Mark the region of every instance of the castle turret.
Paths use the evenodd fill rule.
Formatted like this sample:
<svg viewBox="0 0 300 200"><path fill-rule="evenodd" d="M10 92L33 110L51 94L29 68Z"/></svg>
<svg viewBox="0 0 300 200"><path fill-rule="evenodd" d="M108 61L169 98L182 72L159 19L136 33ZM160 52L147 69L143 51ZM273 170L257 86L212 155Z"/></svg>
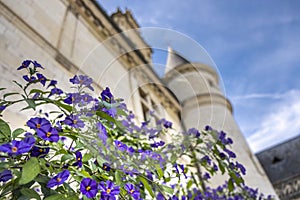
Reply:
<svg viewBox="0 0 300 200"><path fill-rule="evenodd" d="M164 80L169 89L173 92L181 104L182 109L181 118L184 128L190 128L194 127L202 130L207 125L209 125L215 129L224 131L233 139L234 143L232 147L238 157L238 161L246 166L247 172L246 176L244 177L246 184L254 188L259 188L263 193L275 195L275 192L266 175L256 158L250 149L237 124L234 119L232 112L232 106L228 99L223 94L219 86L219 79L216 71L211 67L205 64L188 62L185 58L169 48L168 57ZM225 181L227 177L223 177L221 175L212 180L212 186L216 186Z"/></svg>

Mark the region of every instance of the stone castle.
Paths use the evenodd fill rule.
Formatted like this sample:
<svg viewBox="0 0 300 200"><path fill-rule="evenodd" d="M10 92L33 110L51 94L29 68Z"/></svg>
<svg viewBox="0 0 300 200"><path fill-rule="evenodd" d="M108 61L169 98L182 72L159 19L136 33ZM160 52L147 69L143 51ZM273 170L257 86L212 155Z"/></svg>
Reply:
<svg viewBox="0 0 300 200"><path fill-rule="evenodd" d="M206 64L190 62L170 48L164 78L159 77L154 71L151 65L152 50L136 30L139 26L129 11L123 12L119 11L109 16L101 6L94 1L86 0L0 0L0 35L1 41L0 52L0 61L1 73L0 86L12 89L17 89L11 84L11 80L21 76L15 69L26 59L36 60L46 67L45 75L59 81L61 89L68 88L68 79L75 74L85 74L93 78L98 92L108 85L116 96L124 98L129 108L140 117L140 121L146 120L151 110L155 110L158 118L164 117L174 123L174 128L178 130L193 127L202 130L205 125L209 125L216 129L226 131L234 141L233 149L237 154L240 162L246 166L247 172L245 178L246 184L255 188L259 188L263 193L275 195L275 192L266 175L256 158L249 148L232 114L232 106L223 94L220 88L218 75L214 69ZM27 118L26 113L20 113L17 108L6 111L5 116L12 126L16 126L25 122ZM212 185L218 185L225 179L221 176L213 180ZM119 34L129 30L133 30L123 34Z"/></svg>

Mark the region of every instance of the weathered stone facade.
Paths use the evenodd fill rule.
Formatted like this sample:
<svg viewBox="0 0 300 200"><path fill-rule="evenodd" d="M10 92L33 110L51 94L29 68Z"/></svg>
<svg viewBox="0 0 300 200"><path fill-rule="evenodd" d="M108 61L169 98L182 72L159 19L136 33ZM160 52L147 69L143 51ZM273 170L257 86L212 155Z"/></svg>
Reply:
<svg viewBox="0 0 300 200"><path fill-rule="evenodd" d="M256 158L250 150L233 117L231 104L224 96L219 88L218 75L210 66L198 63L191 63L187 61L169 66L164 79L160 79L151 66L151 49L135 29L139 27L129 11L124 12L118 11L109 17L100 6L92 0L0 0L0 63L1 73L0 85L9 89L18 89L9 82L22 76L15 70L24 59L36 60L47 68L44 74L52 79L57 79L61 88L68 88L68 78L77 73L85 74L93 78L96 84L96 92L109 85L115 96L124 98L129 108L139 116L139 120L143 121L145 117L145 104L148 110L156 110L160 117L164 117L173 122L175 129L179 130L185 127L195 127L201 129L207 124L217 129L222 129L230 134L235 142L233 148L239 157L239 161L247 167L246 183L253 187L258 187L263 193L276 194ZM18 108L13 108L5 112L5 116L13 127L24 123L29 118L28 113L19 113ZM212 184L217 185L225 179L220 176ZM178 73L185 78L186 82L179 82ZM175 53L169 52L171 57L179 56Z"/></svg>

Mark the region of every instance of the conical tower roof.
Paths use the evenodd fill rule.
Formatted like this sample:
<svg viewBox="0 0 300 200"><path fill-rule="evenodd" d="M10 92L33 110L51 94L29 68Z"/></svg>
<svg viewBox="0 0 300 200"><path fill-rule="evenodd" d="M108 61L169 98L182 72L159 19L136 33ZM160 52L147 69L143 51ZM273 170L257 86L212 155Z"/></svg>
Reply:
<svg viewBox="0 0 300 200"><path fill-rule="evenodd" d="M165 70L165 74L166 74L171 70L175 68L177 66L185 64L190 63L190 62L178 53L175 51L170 47L168 47L168 54L166 66Z"/></svg>

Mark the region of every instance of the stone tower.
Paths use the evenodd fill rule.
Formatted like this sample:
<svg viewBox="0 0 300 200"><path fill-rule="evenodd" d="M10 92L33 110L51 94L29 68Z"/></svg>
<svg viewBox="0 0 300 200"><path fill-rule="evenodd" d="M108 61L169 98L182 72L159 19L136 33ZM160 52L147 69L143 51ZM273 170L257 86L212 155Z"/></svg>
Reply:
<svg viewBox="0 0 300 200"><path fill-rule="evenodd" d="M246 184L255 188L260 188L261 191L267 194L275 194L274 190L268 179L254 155L249 148L248 145L232 115L232 106L228 99L224 95L219 86L219 79L215 70L211 67L207 65L199 63L192 63L180 55L170 48L169 49L164 80L169 89L174 93L181 105L181 119L184 127L189 128L194 127L202 130L207 125L209 125L215 129L224 131L233 139L234 143L232 147L237 154L238 160L247 167L247 175L244 177ZM226 180L224 176L218 176L210 182L215 187Z"/></svg>

